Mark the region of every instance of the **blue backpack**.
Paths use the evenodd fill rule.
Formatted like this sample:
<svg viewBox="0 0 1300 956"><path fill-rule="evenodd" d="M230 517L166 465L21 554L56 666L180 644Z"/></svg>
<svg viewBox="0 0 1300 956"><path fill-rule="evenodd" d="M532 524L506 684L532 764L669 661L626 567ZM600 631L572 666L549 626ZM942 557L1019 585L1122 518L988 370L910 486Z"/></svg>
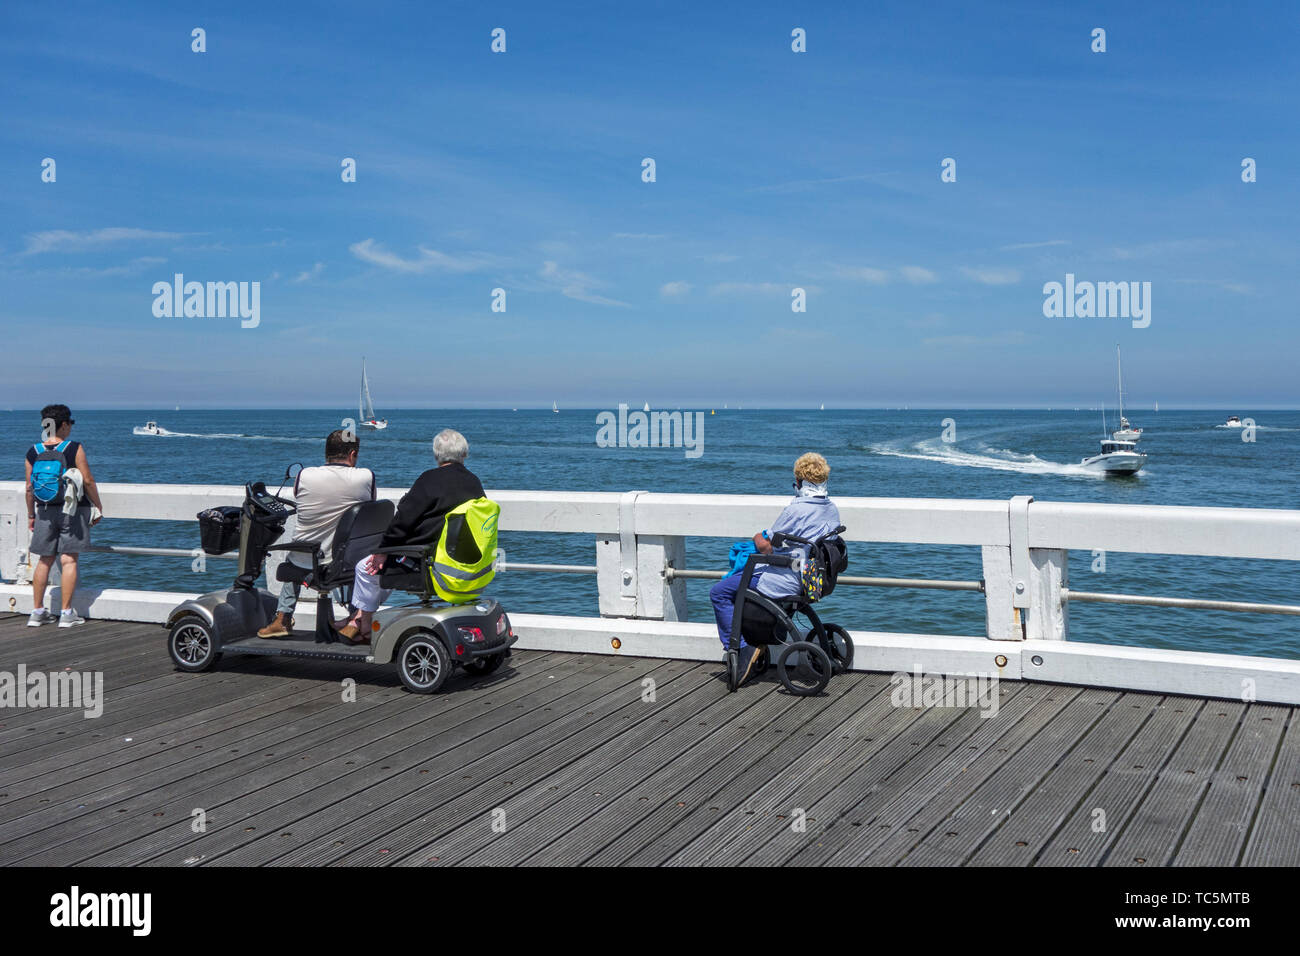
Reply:
<svg viewBox="0 0 1300 956"><path fill-rule="evenodd" d="M39 443L34 446L37 455L32 467L32 474L31 478L34 496L39 501L46 504L57 502L64 494L65 474L69 466L63 453L71 441L65 440L52 450Z"/></svg>

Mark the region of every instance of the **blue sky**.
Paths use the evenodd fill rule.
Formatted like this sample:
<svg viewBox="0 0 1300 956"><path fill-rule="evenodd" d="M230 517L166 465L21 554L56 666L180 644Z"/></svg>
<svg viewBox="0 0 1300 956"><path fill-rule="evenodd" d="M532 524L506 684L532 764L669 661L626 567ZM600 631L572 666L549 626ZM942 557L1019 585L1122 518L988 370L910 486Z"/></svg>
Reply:
<svg viewBox="0 0 1300 956"><path fill-rule="evenodd" d="M0 313L11 353L0 388L3 406L348 406L365 354L379 406L661 403L665 405L1094 405L1113 394L1114 345L1122 344L1132 404L1299 406L1297 7L1284 5L962 3L370 4L6 4L0 12ZM1042 286L1069 273L1082 280L1151 282L1151 326L1139 330L1123 319L1045 319ZM151 286L179 272L188 280L261 282L261 325L251 330L228 318L155 318ZM791 288L807 290L807 313L791 313ZM792 28L807 30L807 53L790 51ZM342 158L357 159L357 182L340 181ZM1242 158L1257 160L1258 182L1241 182ZM192 28L206 29L207 53L191 52ZM940 182L943 158L957 160L957 182ZM41 182L42 158L57 160L57 182ZM1106 29L1106 53L1090 51L1092 28ZM506 53L489 50L494 27L506 29ZM642 183L642 158L655 158L657 182ZM507 312L489 308L496 287L506 289Z"/></svg>

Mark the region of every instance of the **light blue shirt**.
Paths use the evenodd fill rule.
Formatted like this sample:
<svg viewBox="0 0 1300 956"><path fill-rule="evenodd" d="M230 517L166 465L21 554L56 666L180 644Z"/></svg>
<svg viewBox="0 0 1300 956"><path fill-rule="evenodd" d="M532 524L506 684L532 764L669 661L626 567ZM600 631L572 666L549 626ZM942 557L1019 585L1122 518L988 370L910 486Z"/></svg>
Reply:
<svg viewBox="0 0 1300 956"><path fill-rule="evenodd" d="M841 524L838 510L828 496L796 497L784 510L770 529L772 535L779 532L813 540L831 533ZM793 568L782 568L760 564L761 573L757 572L750 585L761 594L773 598L797 595L801 592L801 581ZM806 547L794 543L789 546L774 550L774 554L806 557Z"/></svg>

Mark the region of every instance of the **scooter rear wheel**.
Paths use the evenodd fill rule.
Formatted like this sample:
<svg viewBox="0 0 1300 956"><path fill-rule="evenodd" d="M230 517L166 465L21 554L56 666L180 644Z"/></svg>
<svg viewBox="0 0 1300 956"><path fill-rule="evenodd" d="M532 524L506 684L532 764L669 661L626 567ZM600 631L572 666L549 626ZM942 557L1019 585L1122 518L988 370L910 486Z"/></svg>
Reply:
<svg viewBox="0 0 1300 956"><path fill-rule="evenodd" d="M442 641L431 632L422 631L411 635L403 641L396 657L399 676L405 686L414 693L433 694L444 684L452 669L451 657Z"/></svg>
<svg viewBox="0 0 1300 956"><path fill-rule="evenodd" d="M739 680L739 670L738 653L734 650L728 650L726 653L726 677L728 690L731 694L737 691Z"/></svg>
<svg viewBox="0 0 1300 956"><path fill-rule="evenodd" d="M496 654L481 658L466 663L462 666L469 673L476 676L484 676L492 673L501 667L506 658L506 652Z"/></svg>

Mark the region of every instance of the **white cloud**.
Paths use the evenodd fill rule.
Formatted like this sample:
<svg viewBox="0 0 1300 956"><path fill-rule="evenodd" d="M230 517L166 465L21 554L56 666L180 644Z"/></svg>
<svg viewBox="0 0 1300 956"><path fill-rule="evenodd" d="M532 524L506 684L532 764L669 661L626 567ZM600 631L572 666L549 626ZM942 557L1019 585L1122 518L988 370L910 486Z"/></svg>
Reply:
<svg viewBox="0 0 1300 956"><path fill-rule="evenodd" d="M93 268L85 267L69 270L64 270L66 273L82 277L92 278L136 275L147 269L165 263L167 259L160 257L139 257L124 265L104 268Z"/></svg>
<svg viewBox="0 0 1300 956"><path fill-rule="evenodd" d="M969 278L986 285L1003 285L1014 284L1020 281L1020 272L1013 269L979 269L963 267L960 271Z"/></svg>
<svg viewBox="0 0 1300 956"><path fill-rule="evenodd" d="M1069 244L1070 241L1059 239L1045 241L1031 242L1012 244L999 247L999 251L1010 251L1039 248Z"/></svg>
<svg viewBox="0 0 1300 956"><path fill-rule="evenodd" d="M889 280L889 274L887 270L870 267L855 267L837 266L833 269L838 277L868 282L874 284L886 284Z"/></svg>
<svg viewBox="0 0 1300 956"><path fill-rule="evenodd" d="M692 289L692 285L688 282L678 280L666 283L660 288L660 294L664 297L681 297L686 295Z"/></svg>
<svg viewBox="0 0 1300 956"><path fill-rule="evenodd" d="M718 295L749 294L782 294L789 297L794 286L768 282L760 283L726 282L716 284L710 288L711 294Z"/></svg>
<svg viewBox="0 0 1300 956"><path fill-rule="evenodd" d="M917 266L905 266L900 269L900 273L905 280L913 284L929 284L937 281L937 275L930 270Z"/></svg>
<svg viewBox="0 0 1300 956"><path fill-rule="evenodd" d="M597 294L592 289L604 286L602 282L581 272L561 268L553 261L545 261L539 275L568 298L595 304L628 307L627 303Z"/></svg>
<svg viewBox="0 0 1300 956"><path fill-rule="evenodd" d="M310 270L306 270L302 272L296 277L292 281L296 283L304 283L320 276L323 272L325 268L324 263L320 262L316 262Z"/></svg>
<svg viewBox="0 0 1300 956"><path fill-rule="evenodd" d="M386 250L372 237L349 246L349 251L357 258L375 265L395 271L414 273L421 273L433 270L452 272L469 272L484 268L491 264L489 257L479 254L456 257L422 246L418 247L419 257L412 259L407 259Z"/></svg>
<svg viewBox="0 0 1300 956"><path fill-rule="evenodd" d="M165 232L123 227L111 227L103 229L79 232L64 230L50 230L28 235L25 254L37 254L60 248L84 248L91 246L120 241L154 239L175 239L185 237L185 233Z"/></svg>

